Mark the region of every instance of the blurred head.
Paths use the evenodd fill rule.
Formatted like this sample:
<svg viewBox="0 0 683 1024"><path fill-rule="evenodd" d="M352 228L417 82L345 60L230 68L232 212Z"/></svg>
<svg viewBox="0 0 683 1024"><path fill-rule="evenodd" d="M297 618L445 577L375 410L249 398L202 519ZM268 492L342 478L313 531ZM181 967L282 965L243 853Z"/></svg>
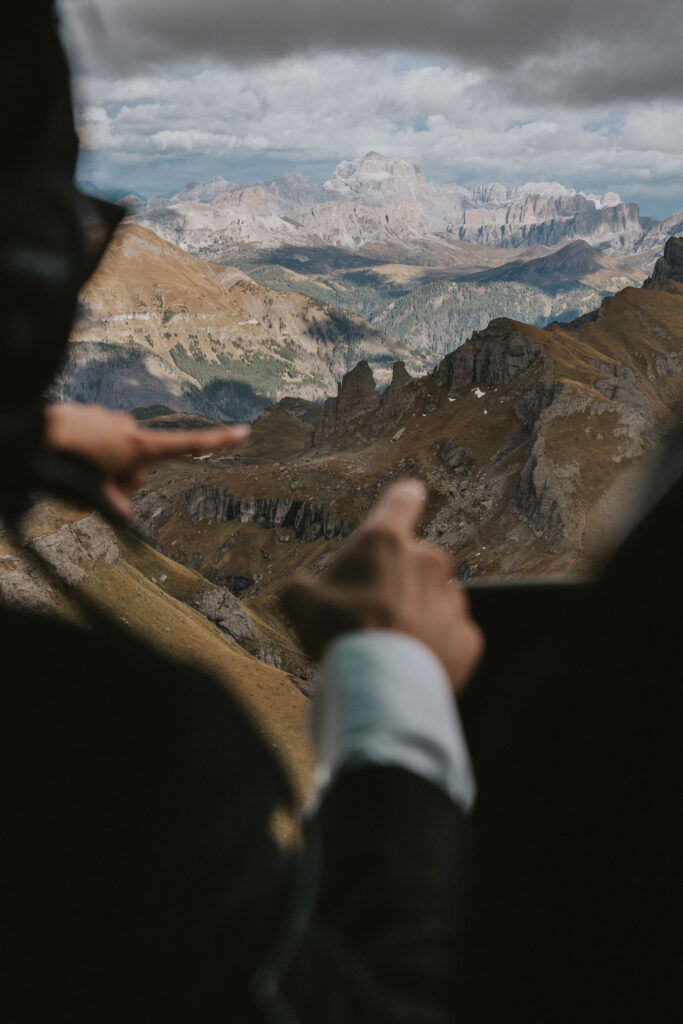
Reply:
<svg viewBox="0 0 683 1024"><path fill-rule="evenodd" d="M0 85L2 92L0 136L0 196L0 300L3 316L0 350L0 452L4 464L0 512L11 513L25 501L27 491L42 485L35 457L42 441L42 397L64 358L79 289L95 267L122 212L119 208L84 196L75 188L73 178L78 149L72 111L68 69L56 29L53 0L30 0L7 13L1 38Z"/></svg>

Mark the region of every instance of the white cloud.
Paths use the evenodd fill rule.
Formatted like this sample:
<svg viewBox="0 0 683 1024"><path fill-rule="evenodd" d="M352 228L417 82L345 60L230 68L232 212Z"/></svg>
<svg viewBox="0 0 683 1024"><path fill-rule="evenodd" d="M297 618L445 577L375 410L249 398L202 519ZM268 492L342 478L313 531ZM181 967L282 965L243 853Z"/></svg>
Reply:
<svg viewBox="0 0 683 1024"><path fill-rule="evenodd" d="M650 195L671 196L683 206L683 187L677 193L674 178L683 178L683 120L679 103L661 101L614 109L530 105L505 93L481 70L475 72L454 64L409 64L401 54L322 53L240 66L174 66L157 73L122 78L90 77L79 81L78 94L83 103L81 120L83 145L108 157L118 168L148 166L148 183L158 174L157 192L179 182L190 155L208 176L218 171L233 180L243 180L248 166L263 178L294 166L328 167L371 149L413 157L429 175L444 181L478 182L556 179L578 188L621 189L647 183Z"/></svg>
<svg viewBox="0 0 683 1024"><path fill-rule="evenodd" d="M118 141L114 135L112 123L104 107L93 105L85 105L80 113L78 128L81 146L85 149L96 151L117 147Z"/></svg>
<svg viewBox="0 0 683 1024"><path fill-rule="evenodd" d="M669 0L646 4L632 0L575 0L572 6L537 0L481 0L477 8L444 0L363 2L363 18L356 0L317 0L196 0L193 6L171 0L149 0L108 0L107 4L65 0L73 60L80 69L75 90L89 174L103 184L136 187L150 195L179 187L189 178L205 179L219 172L234 181L250 182L295 169L323 178L337 162L373 150L412 157L430 177L465 183L555 179L580 189L615 190L632 200L657 200L658 215L683 205L683 104L683 69L678 42L682 20ZM433 48L431 56L399 49L362 51L340 48L360 41L377 42L384 23L386 41ZM336 43L337 50L292 52L295 46ZM98 8L103 19L98 25L91 12Z"/></svg>

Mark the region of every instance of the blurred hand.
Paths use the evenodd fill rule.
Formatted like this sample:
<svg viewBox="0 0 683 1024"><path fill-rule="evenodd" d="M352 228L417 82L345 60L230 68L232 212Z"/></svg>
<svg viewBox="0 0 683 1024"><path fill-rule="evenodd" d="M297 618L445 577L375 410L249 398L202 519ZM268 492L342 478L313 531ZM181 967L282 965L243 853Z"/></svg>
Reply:
<svg viewBox="0 0 683 1024"><path fill-rule="evenodd" d="M455 693L461 691L481 657L484 647L483 633L470 617L467 598L462 589L451 580L452 569L449 557L441 548L417 541L414 531L426 503L426 490L418 480L408 480L389 486L383 497L362 525L353 533L331 565L320 577L297 575L287 584L282 593L282 602L305 650L316 660L320 659L329 643L341 633L370 628L394 630L413 636L430 647L445 667Z"/></svg>
<svg viewBox="0 0 683 1024"><path fill-rule="evenodd" d="M49 447L81 456L95 465L103 475L104 496L114 511L126 521L132 521L132 509L129 496L143 484L145 468L161 459L208 454L219 449L236 447L249 436L249 427L245 425L185 431L168 431L145 429L130 414L110 411L100 406L64 402L47 405L45 412L46 425L45 442Z"/></svg>

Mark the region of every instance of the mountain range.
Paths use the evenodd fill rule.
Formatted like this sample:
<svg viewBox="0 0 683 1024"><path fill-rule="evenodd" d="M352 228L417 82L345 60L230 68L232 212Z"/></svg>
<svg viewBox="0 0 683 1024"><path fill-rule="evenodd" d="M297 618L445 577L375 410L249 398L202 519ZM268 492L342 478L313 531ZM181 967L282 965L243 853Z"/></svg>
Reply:
<svg viewBox="0 0 683 1024"><path fill-rule="evenodd" d="M285 399L262 413L244 450L158 468L136 500L140 523L155 547L239 596L262 639L262 657L299 676L302 670L291 635L277 611L276 594L282 580L299 567L318 572L368 510L388 480L416 474L429 484L429 502L423 525L424 535L450 551L460 580L592 572L625 527L640 485L664 434L679 422L683 409L683 239L671 239L650 280L641 288L628 287L573 323L540 327L498 318L440 361L431 373L414 378L397 362L390 386L380 394L368 363L361 362L343 377L337 392L321 406L302 400ZM150 424L173 425L172 414L149 420Z"/></svg>
<svg viewBox="0 0 683 1024"><path fill-rule="evenodd" d="M336 309L356 315L415 350L425 349L442 356L495 318L505 316L542 326L554 320L567 321L591 310L605 297L630 284L639 285L651 270L669 235L683 230L683 211L659 223L640 216L637 205L622 202L617 194L582 193L556 182L531 182L514 187L495 183L470 189L457 184L440 184L427 180L412 160L373 153L338 165L325 183L312 182L300 174L289 174L248 188L219 176L206 183L192 183L176 195L130 204L130 220L201 259L240 269L258 283L274 291L299 293Z"/></svg>
<svg viewBox="0 0 683 1024"><path fill-rule="evenodd" d="M191 252L219 261L245 246L276 249L285 246L331 246L383 260L429 264L467 262L470 253L460 243L511 248L560 245L579 238L623 258L636 257L641 269L647 269L661 252L665 239L682 228L683 210L660 223L641 216L636 204L623 202L616 193L599 194L579 192L555 182L531 182L515 187L495 183L470 189L458 185L429 182L412 160L371 152L360 158L340 163L323 185L290 173L256 186L243 187L219 177L204 184L192 184L172 197L152 200L131 210L135 220Z"/></svg>
<svg viewBox="0 0 683 1024"><path fill-rule="evenodd" d="M438 356L453 349L498 316L509 316L537 324L570 319L594 309L604 296L634 281L611 255L578 240L540 256L533 250L487 250L488 266L432 267L351 260L351 266L300 273L294 252L289 265L255 264L250 272L199 259L137 224L128 221L119 229L100 268L82 292L67 361L53 394L125 409L162 404L180 412L192 412L213 418L251 419L286 394L319 401L332 392L343 375L362 358L370 363L380 388L390 383L392 362L402 360L412 374L431 369Z"/></svg>
<svg viewBox="0 0 683 1024"><path fill-rule="evenodd" d="M213 418L251 419L285 394L321 400L360 358L369 361L380 387L389 383L391 361L402 360L412 373L420 373L494 319L507 317L539 326L582 316L620 288L642 282L663 244L662 233L678 220L653 224L613 193L589 196L551 181L511 187L495 184L473 189L429 182L411 160L373 154L340 164L323 185L292 173L248 189L219 177L166 198L134 203L99 272L83 291L69 359L54 394L129 408L159 404Z"/></svg>

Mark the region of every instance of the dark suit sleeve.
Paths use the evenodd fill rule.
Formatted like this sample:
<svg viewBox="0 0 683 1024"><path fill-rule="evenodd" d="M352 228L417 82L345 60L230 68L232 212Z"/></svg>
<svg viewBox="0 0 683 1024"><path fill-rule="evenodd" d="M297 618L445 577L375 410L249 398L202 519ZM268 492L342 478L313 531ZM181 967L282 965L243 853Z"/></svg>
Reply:
<svg viewBox="0 0 683 1024"><path fill-rule="evenodd" d="M196 688L193 701L181 696L164 728L159 785L153 785L154 805L148 809L144 872L136 899L132 951L136 1020L147 1020L162 1009L166 1020L200 1019L204 1022L232 1019L296 1020L304 1024L433 1024L451 1019L456 983L459 866L463 863L465 823L457 807L437 787L401 769L370 767L345 772L336 780L308 833L312 847L296 857L284 853L271 839L268 819L278 796L279 776L262 743L221 692L205 694L199 703ZM264 991L263 975L274 952L283 976L274 975L275 997ZM301 916L298 934L288 935L291 919ZM297 860L303 859L303 877L297 881Z"/></svg>
<svg viewBox="0 0 683 1024"><path fill-rule="evenodd" d="M466 852L465 819L448 797L430 783L399 768L365 767L340 776L320 811L321 879L312 924L284 985L302 1020L327 1024L391 1024L451 1021L457 995L458 932L462 903L460 891Z"/></svg>

